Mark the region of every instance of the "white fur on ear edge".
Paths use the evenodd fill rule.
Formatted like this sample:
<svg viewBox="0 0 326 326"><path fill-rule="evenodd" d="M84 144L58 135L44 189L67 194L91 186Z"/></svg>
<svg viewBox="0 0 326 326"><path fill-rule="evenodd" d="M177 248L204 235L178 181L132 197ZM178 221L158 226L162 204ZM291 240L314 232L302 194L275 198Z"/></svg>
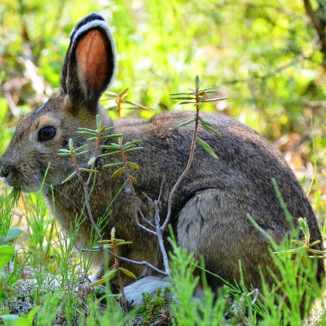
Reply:
<svg viewBox="0 0 326 326"><path fill-rule="evenodd" d="M77 31L74 30L71 32L71 36L75 31L75 34L72 41L72 46L73 48L76 42L76 40L80 37L78 36L82 34L86 31L95 28L99 27L106 32L107 36L108 36L113 56L113 67L112 74L111 78L107 87L108 88L110 87L115 77L117 68L116 49L116 47L114 39L110 29L106 22L101 20L93 20L89 22L80 27Z"/></svg>

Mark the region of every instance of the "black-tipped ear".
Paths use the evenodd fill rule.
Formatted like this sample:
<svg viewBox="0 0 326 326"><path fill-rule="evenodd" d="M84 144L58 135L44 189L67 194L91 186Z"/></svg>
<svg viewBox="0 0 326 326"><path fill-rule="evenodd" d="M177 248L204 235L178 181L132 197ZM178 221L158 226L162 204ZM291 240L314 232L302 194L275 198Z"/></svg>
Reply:
<svg viewBox="0 0 326 326"><path fill-rule="evenodd" d="M86 106L91 109L96 109L100 96L111 83L114 77L116 68L116 61L115 44L110 30L103 17L95 13L91 13L78 22L71 34L69 47L65 58L61 78L61 92L68 95L73 104L77 106Z"/></svg>

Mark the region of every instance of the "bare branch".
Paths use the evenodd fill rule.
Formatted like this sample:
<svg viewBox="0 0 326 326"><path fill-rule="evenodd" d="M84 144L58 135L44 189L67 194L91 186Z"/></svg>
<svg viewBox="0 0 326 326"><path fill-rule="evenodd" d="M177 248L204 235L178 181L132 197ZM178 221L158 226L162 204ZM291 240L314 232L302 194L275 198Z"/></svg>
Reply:
<svg viewBox="0 0 326 326"><path fill-rule="evenodd" d="M164 266L167 276L171 278L171 275L169 267L169 261L167 252L165 247L164 242L163 236L164 228L161 227L160 222L159 206L159 202L157 199L155 202L154 200L155 210L155 218L156 230L156 234L161 252Z"/></svg>
<svg viewBox="0 0 326 326"><path fill-rule="evenodd" d="M136 215L136 222L138 226L147 232L152 234L155 235L156 235L156 232L146 227L142 224L140 222L137 213ZM142 219L148 223L148 224L154 228L154 227L144 216L142 212L139 213L142 215Z"/></svg>
<svg viewBox="0 0 326 326"><path fill-rule="evenodd" d="M264 74L260 76L257 76L257 75L246 78L229 80L230 81L225 81L224 84L228 84L245 83L255 79L261 79L261 80L269 78L274 76L294 65L301 61L304 61L302 60L307 59L301 54L289 62L283 65L281 65L275 69Z"/></svg>
<svg viewBox="0 0 326 326"><path fill-rule="evenodd" d="M74 165L78 180L79 180L83 187L85 199L85 203L88 217L100 241L101 239L102 241L102 236L95 222L90 205L90 200L88 190L88 186L84 181L80 171L75 153L74 149L70 149L71 153L71 157Z"/></svg>
<svg viewBox="0 0 326 326"><path fill-rule="evenodd" d="M184 170L177 181L174 185L169 195L168 202L167 214L164 222L160 228L160 229L162 233L166 228L171 218L172 206L173 197L177 189L187 173L188 173L192 164L196 145L196 141L198 132L199 118L199 103L196 103L196 115L194 120L195 124L192 141L191 143L188 161L186 166ZM198 90L196 90L197 92L198 94Z"/></svg>
<svg viewBox="0 0 326 326"><path fill-rule="evenodd" d="M154 229L155 229L155 227L150 220L147 219L142 212L143 211L139 211L139 212L141 215L143 221L144 221L150 226ZM139 222L138 215L136 217L137 222ZM151 202L153 202L152 200Z"/></svg>
<svg viewBox="0 0 326 326"><path fill-rule="evenodd" d="M146 261L137 261L120 256L105 248L103 250L113 257L125 262L130 263L136 265L145 266L160 274L164 276L169 276L167 273L159 269ZM97 252L102 251L101 249L97 250L84 248L81 250L84 252Z"/></svg>
<svg viewBox="0 0 326 326"><path fill-rule="evenodd" d="M312 24L318 35L321 51L323 55L323 66L326 70L326 36L325 27L321 22L321 21L314 10L313 10L311 5L310 0L303 0L306 12L309 17Z"/></svg>

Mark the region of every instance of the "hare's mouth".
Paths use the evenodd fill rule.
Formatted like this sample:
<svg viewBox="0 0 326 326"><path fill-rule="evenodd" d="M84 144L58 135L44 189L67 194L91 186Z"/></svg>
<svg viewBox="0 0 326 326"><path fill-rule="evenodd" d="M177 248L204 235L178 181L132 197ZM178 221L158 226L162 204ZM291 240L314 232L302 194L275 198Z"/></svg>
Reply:
<svg viewBox="0 0 326 326"><path fill-rule="evenodd" d="M10 187L18 189L24 192L35 192L39 191L41 187L41 183L39 182L26 182L26 180L10 174L6 177L2 177L1 180L2 178L3 183Z"/></svg>

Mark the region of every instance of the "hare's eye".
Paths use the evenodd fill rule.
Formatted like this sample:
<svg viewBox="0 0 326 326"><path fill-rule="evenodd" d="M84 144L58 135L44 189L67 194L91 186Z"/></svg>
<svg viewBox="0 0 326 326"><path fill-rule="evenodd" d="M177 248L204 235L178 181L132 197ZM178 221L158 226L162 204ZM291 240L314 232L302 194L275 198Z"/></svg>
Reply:
<svg viewBox="0 0 326 326"><path fill-rule="evenodd" d="M38 137L39 141L47 141L53 139L56 134L56 129L54 127L50 126L46 126L42 128L41 128L38 133Z"/></svg>

